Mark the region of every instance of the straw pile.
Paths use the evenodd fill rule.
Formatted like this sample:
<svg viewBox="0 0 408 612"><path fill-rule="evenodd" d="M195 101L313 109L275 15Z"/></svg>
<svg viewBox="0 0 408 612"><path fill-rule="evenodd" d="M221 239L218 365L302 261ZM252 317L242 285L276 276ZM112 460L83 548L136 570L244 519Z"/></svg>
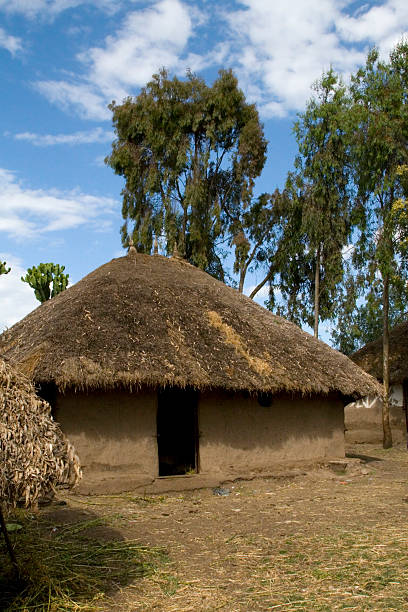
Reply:
<svg viewBox="0 0 408 612"><path fill-rule="evenodd" d="M79 461L74 449L52 418L50 412L50 406L44 401L38 398L32 385L25 377L18 373L0 358L0 504L5 507L15 506L18 500L23 500L26 506L33 506L40 496L50 493L58 485L72 486L77 483L81 475Z"/></svg>

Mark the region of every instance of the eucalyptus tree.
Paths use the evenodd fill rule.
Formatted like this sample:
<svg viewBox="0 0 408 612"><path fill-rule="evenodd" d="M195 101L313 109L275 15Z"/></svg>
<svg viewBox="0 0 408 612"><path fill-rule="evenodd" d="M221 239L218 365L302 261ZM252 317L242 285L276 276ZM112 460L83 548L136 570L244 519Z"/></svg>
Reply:
<svg viewBox="0 0 408 612"><path fill-rule="evenodd" d="M349 162L345 123L348 107L346 88L331 68L313 87L314 94L294 125L294 131L298 144L299 154L295 163L295 171L289 174L285 190L286 204L283 208L284 228L282 235L281 246L278 250L278 277L277 286L282 294L283 303L278 310L298 323L306 323L314 327L314 335L318 337L319 321L335 317L336 293L343 276L343 261L342 252L350 237L351 225L349 189Z"/></svg>
<svg viewBox="0 0 408 612"><path fill-rule="evenodd" d="M163 237L167 253L171 253L175 247L188 261L220 278L224 278L224 273L220 246L235 226L226 210L241 208L241 213L251 202L255 179L261 172L265 162L266 142L255 106L247 103L232 72L222 70L211 87L189 71L185 80L171 79L163 69L141 91L137 97L127 99L119 105L114 102L110 105L116 137L110 154L105 161L119 175L124 177L122 214L124 221L121 232L123 245L127 245L131 236L139 251L150 252L154 238Z"/></svg>
<svg viewBox="0 0 408 612"><path fill-rule="evenodd" d="M249 297L253 298L273 276L276 270L276 262L277 250L281 233L281 216L282 194L277 190L272 194L264 193L245 206L240 206L236 209L230 207L226 208L226 216L229 222L228 229L231 236L231 245L234 249L235 256L233 270L239 276L238 285L238 291L243 292L246 275L249 270L253 271L259 269L264 270L264 277L252 291Z"/></svg>
<svg viewBox="0 0 408 612"><path fill-rule="evenodd" d="M395 203L403 193L401 170L408 162L408 106L407 102L408 80L408 43L402 42L395 47L387 61L382 61L376 48L370 51L364 67L360 68L351 79L352 108L350 113L351 123L351 152L354 171L354 181L357 191L355 214L359 235L355 243L353 263L366 290L374 283L381 297L382 310L384 403L383 408L384 449L393 445L389 419L389 326L390 293L394 295L394 299L406 299L407 260L400 248L399 231L395 216Z"/></svg>
<svg viewBox="0 0 408 612"><path fill-rule="evenodd" d="M347 275L339 297L338 317L336 326L332 332L332 339L336 347L346 355L350 355L368 343L374 341L383 334L383 308L382 281L375 274L371 274L371 282L354 273ZM403 287L393 283L390 287L389 300L389 326L392 327L407 320L408 316L408 304L406 292Z"/></svg>

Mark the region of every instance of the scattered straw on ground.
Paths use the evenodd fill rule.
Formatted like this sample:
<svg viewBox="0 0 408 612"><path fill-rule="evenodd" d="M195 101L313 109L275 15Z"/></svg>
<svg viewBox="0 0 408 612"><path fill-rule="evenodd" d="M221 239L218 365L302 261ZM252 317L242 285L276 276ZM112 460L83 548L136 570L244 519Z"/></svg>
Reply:
<svg viewBox="0 0 408 612"><path fill-rule="evenodd" d="M317 469L305 476L276 479L258 479L226 485L230 492L228 496L215 496L211 490L147 497L132 495L90 497L69 495L67 508L44 510L30 524L39 524L54 545L82 537L82 552L77 558L76 545L66 551L76 572L82 573L89 564L91 579L97 573L98 580L79 602L92 610L186 612L223 610L229 612L267 611L290 612L329 612L337 610L374 611L399 611L408 609L408 525L406 519L408 507L408 455L405 449L384 450L360 446L352 450L362 457L363 467L337 474L325 469ZM120 549L121 569L130 573L117 575L118 561L112 562L112 549ZM43 572L51 571L50 563L60 554L50 547L50 557L43 562ZM19 530L14 536L17 552L26 547ZM52 608L43 603L36 610L73 610L66 604ZM72 586L72 572L66 583ZM101 556L96 555L101 546Z"/></svg>

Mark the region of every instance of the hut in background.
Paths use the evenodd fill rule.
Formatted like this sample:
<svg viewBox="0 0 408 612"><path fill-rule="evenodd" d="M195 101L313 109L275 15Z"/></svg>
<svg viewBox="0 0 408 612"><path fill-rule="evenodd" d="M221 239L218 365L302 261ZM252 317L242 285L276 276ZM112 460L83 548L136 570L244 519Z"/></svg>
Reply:
<svg viewBox="0 0 408 612"><path fill-rule="evenodd" d="M390 330L390 353L389 357L391 394L390 401L390 423L394 443L398 444L407 441L408 370L408 323L403 323ZM355 443L380 443L383 437L382 418L382 400L380 395L372 394L347 406L345 410L346 440ZM383 341L382 336L374 341L369 343L351 356L352 360L367 372L382 383L383 379Z"/></svg>
<svg viewBox="0 0 408 612"><path fill-rule="evenodd" d="M379 390L377 383L350 360L282 318L275 316L250 299L179 258L136 254L132 248L127 256L112 260L34 311L0 337L0 352L29 376L52 405L55 416L78 450L84 470L83 490L96 491L127 490L150 483L158 477L197 473L222 477L266 473L277 462L344 457L344 405L354 398L362 397Z"/></svg>
<svg viewBox="0 0 408 612"><path fill-rule="evenodd" d="M15 506L18 501L24 501L26 506L33 506L41 496L48 494L60 485L73 486L78 482L81 474L78 458L73 447L52 418L50 406L36 395L34 388L30 381L0 358L0 506L6 509Z"/></svg>

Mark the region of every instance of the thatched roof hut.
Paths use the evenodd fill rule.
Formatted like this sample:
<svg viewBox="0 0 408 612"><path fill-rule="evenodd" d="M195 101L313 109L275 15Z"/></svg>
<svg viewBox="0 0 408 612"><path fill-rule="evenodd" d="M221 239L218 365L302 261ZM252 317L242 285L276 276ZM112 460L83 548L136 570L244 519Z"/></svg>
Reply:
<svg viewBox="0 0 408 612"><path fill-rule="evenodd" d="M376 381L341 354L284 319L274 315L250 299L179 258L137 254L131 250L129 254L105 264L65 291L39 307L0 337L0 352L34 381L54 405L56 417L77 448L88 479L91 472L103 474L100 478L106 483L108 471L117 470L112 477L118 489L144 478L153 479L158 475L181 474L192 471L240 473L265 469L274 460L344 455L343 406L351 399L380 391ZM121 468L127 473L121 486L118 472Z"/></svg>
<svg viewBox="0 0 408 612"><path fill-rule="evenodd" d="M396 326L390 330L389 347L390 384L400 384L406 379L408 379L408 322L404 322ZM363 369L377 379L383 381L383 337L381 336L375 340L369 343L351 355L351 359Z"/></svg>
<svg viewBox="0 0 408 612"><path fill-rule="evenodd" d="M250 299L180 259L137 254L116 259L102 266L64 292L39 307L0 337L0 352L38 384L54 382L58 389L134 389L143 385L193 387L200 390L214 388L255 392L285 392L307 394L338 392L346 397L363 396L375 390L375 382L343 355L307 334L295 325L269 312Z"/></svg>
<svg viewBox="0 0 408 612"><path fill-rule="evenodd" d="M390 345L389 358L391 391L390 402L390 424L394 443L406 442L408 421L407 414L408 392L408 323L403 323L390 330ZM359 443L363 442L376 443L381 442L383 437L382 414L383 403L381 395L370 394L363 400L353 403L346 407L345 414L346 430L346 441ZM381 336L351 355L351 359L363 369L379 381L383 382L383 337Z"/></svg>
<svg viewBox="0 0 408 612"><path fill-rule="evenodd" d="M21 374L0 358L0 506L13 506L20 500L24 500L27 507L35 504L39 497L49 493L58 485L74 486L80 477L79 461L74 449L50 415L50 406L37 396L31 383Z"/></svg>

